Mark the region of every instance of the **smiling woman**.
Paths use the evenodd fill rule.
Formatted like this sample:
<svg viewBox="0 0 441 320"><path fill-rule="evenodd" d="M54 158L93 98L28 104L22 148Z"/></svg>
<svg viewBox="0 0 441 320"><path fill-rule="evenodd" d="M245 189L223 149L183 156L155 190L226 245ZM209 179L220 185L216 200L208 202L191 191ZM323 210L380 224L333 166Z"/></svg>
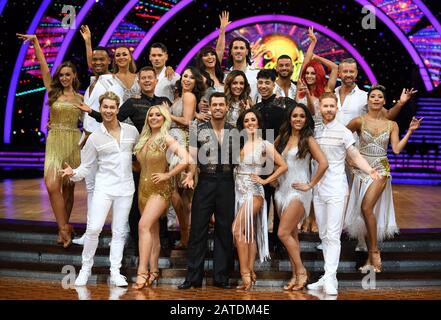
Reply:
<svg viewBox="0 0 441 320"><path fill-rule="evenodd" d="M73 230L72 226L68 224L74 201L74 184L70 183L68 179L64 179L59 175L59 171L67 161L77 166L80 161L80 151L78 143L81 136L78 126L82 113L76 106L82 102L83 98L78 92L79 82L75 66L70 62L62 62L57 68L52 78L43 52L40 46L38 39L35 35L28 35L18 34L18 37L26 42L31 41L34 46L36 55L39 62L45 87L48 92L49 99L50 113L49 131L46 143L46 147L44 171L45 182L54 214L58 224L59 231L57 243L63 244L64 249L69 247L72 242L72 234Z"/></svg>

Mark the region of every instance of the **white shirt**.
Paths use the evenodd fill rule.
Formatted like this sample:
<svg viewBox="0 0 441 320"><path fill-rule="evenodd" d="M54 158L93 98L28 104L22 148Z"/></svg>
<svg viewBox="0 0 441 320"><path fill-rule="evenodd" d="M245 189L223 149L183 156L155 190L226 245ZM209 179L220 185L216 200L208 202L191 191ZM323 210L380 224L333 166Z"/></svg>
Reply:
<svg viewBox="0 0 441 320"><path fill-rule="evenodd" d="M345 98L343 105L341 104L340 97L340 93L341 85L335 89L335 93L337 97L338 101L338 110L336 118L339 122L346 126L350 121L366 113L367 113L367 92L360 89L356 85L354 88Z"/></svg>
<svg viewBox="0 0 441 320"><path fill-rule="evenodd" d="M99 112L99 99L105 92L110 91L118 95L121 101L124 95L123 89L114 78L112 74L103 74L105 75L100 75L93 89L91 95L89 90L90 86L86 89L84 96L84 103L91 107L95 111ZM87 132L94 132L101 124L87 114L84 116L83 127ZM95 82L96 76L92 76L90 81L91 85Z"/></svg>
<svg viewBox="0 0 441 320"><path fill-rule="evenodd" d="M166 67L163 67L162 71L161 71L157 77L158 82L157 83L154 94L158 97L167 97L170 101L174 101L175 99L174 94L174 90L176 83L180 78L179 74L175 73L171 81L166 76L165 71L166 73Z"/></svg>
<svg viewBox="0 0 441 320"><path fill-rule="evenodd" d="M351 131L338 121L335 118L333 121L327 124L323 124L315 128L315 138L326 156L328 161L329 166L320 182L314 187L314 194L318 196L344 196L348 194L348 185L345 170L345 161L348 148L353 145L355 141Z"/></svg>
<svg viewBox="0 0 441 320"><path fill-rule="evenodd" d="M297 88L295 84L291 82L291 84L288 92L288 96L285 95L285 92L282 87L279 86L276 81L275 86L273 93L277 95L279 97L288 97L294 100L295 100Z"/></svg>
<svg viewBox="0 0 441 320"><path fill-rule="evenodd" d="M138 130L134 126L123 123L119 123L121 127L120 139L119 143L113 136L109 134L103 123L99 125L99 129L92 133L84 146L81 165L72 171L76 174L69 179L75 182L80 181L88 175L90 170L97 165L97 169L95 181L95 190L109 195L118 196L129 196L133 194L135 189L132 172L132 155L133 149L138 140L139 136Z"/></svg>

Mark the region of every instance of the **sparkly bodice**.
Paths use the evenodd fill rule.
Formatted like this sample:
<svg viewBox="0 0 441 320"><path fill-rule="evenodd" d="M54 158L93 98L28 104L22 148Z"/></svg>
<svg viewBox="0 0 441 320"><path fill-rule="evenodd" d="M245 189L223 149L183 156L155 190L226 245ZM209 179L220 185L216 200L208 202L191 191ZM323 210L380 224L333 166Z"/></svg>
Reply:
<svg viewBox="0 0 441 320"><path fill-rule="evenodd" d="M183 115L183 102L182 97L179 97L177 100L176 99L170 109L170 113L175 116L178 117L182 117ZM171 128L175 128L180 127L180 125L173 121L171 125Z"/></svg>
<svg viewBox="0 0 441 320"><path fill-rule="evenodd" d="M390 172L389 163L387 157L387 151L390 137L392 121L387 121L387 124L383 130L376 134L372 133L367 124L364 117L361 117L362 121L361 132L359 140L359 149L360 153L368 162L373 168L377 169L380 175L389 176Z"/></svg>
<svg viewBox="0 0 441 320"><path fill-rule="evenodd" d="M244 196L250 192L251 192L255 195L259 195L263 194L263 188L261 184L256 183L251 180L251 174L262 175L267 155L266 154L266 141L262 140L260 143L256 144L254 150L244 155L242 160L241 158L235 172L236 176L236 189L240 194Z"/></svg>
<svg viewBox="0 0 441 320"><path fill-rule="evenodd" d="M284 184L285 180L289 182L294 181L299 182L306 183L310 181L310 159L311 157L309 152L304 159L300 159L297 157L298 149L298 145L288 150L283 152L282 156L287 164L289 169L286 173L279 178L279 182L281 185Z"/></svg>
<svg viewBox="0 0 441 320"><path fill-rule="evenodd" d="M141 170L139 188L140 208L144 207L145 203L152 194L159 194L168 201L171 194L171 184L170 180L163 181L157 184L153 183L151 179L153 173L164 173L169 171L169 165L166 157L167 149L165 143L162 145L157 145L153 143L146 146L138 153L137 158L141 166Z"/></svg>
<svg viewBox="0 0 441 320"><path fill-rule="evenodd" d="M230 107L227 113L226 120L226 121L234 127L236 127L237 121L241 112L243 111L242 107L241 107L239 102L233 102Z"/></svg>
<svg viewBox="0 0 441 320"><path fill-rule="evenodd" d="M139 96L141 93L141 89L139 85L139 79L137 74L131 87L127 88L121 80L116 76L114 76L115 81L116 80L123 90L123 95L121 103L121 105L130 98L134 98Z"/></svg>
<svg viewBox="0 0 441 320"><path fill-rule="evenodd" d="M50 111L50 123L49 128L50 130L55 129L74 130L78 130L78 122L80 119L82 114L80 109L75 106L72 102L64 101L57 101L52 104Z"/></svg>

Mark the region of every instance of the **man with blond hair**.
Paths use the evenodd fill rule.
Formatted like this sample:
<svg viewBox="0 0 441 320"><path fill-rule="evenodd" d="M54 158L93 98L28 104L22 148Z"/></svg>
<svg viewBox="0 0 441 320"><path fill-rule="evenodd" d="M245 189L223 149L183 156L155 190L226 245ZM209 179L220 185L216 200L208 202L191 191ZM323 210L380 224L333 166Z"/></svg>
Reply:
<svg viewBox="0 0 441 320"><path fill-rule="evenodd" d="M81 160L81 165L73 170L68 164L66 169L62 170L63 177L67 176L74 182L80 181L90 174L92 170L96 170L95 177L95 186L91 205L89 212L82 256L82 268L75 282L76 287L86 285L92 269L94 256L98 245L98 240L110 208L112 208L112 237L110 249L110 283L117 286L128 286L126 278L120 274L120 270L126 237L128 218L135 190L132 172L132 153L139 137L138 131L134 126L119 122L117 118L120 103L120 99L114 92L107 92L99 97L100 109L103 122L89 137L84 147L84 156Z"/></svg>

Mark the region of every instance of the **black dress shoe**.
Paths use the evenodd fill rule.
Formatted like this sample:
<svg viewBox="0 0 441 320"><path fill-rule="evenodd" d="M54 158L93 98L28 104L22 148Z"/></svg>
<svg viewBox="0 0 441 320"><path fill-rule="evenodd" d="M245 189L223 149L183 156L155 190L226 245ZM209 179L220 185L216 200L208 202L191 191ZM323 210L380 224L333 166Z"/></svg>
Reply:
<svg viewBox="0 0 441 320"><path fill-rule="evenodd" d="M229 283L227 282L214 282L213 286L214 285L216 287L226 289L231 289L231 287Z"/></svg>
<svg viewBox="0 0 441 320"><path fill-rule="evenodd" d="M202 284L194 284L189 281L185 280L187 281L185 281L176 288L183 290L184 290L192 288L201 288L202 286Z"/></svg>

